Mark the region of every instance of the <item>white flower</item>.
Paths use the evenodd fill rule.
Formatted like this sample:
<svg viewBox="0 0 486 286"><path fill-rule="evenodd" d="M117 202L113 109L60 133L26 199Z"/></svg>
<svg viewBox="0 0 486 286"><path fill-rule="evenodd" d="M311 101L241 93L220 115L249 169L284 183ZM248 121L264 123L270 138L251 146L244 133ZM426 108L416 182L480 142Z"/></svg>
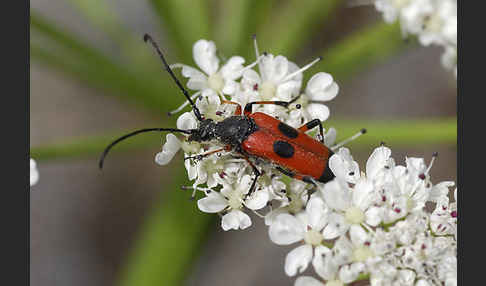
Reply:
<svg viewBox="0 0 486 286"><path fill-rule="evenodd" d="M319 246L316 250L316 254L313 261L313 265L317 273L325 280L338 280L343 282L341 283L349 283L355 281L361 273L366 272L366 263L368 259L372 258L374 254L370 247L370 238L363 228L354 224L350 229L350 239L344 236L341 237L336 241L332 250L324 246Z"/></svg>
<svg viewBox="0 0 486 286"><path fill-rule="evenodd" d="M272 223L269 228L269 236L272 242L281 245L288 245L301 241L305 242L287 254L285 262L285 271L288 276L293 276L304 271L313 257L313 247L320 246L325 237L322 234L322 230L327 223L328 210L325 205L324 201L320 198L315 196L310 199L304 212L299 213L295 216L285 213L279 214Z"/></svg>
<svg viewBox="0 0 486 286"><path fill-rule="evenodd" d="M39 173L37 169L36 163L34 159L30 158L30 186L32 186L36 184L38 182L39 178Z"/></svg>
<svg viewBox="0 0 486 286"><path fill-rule="evenodd" d="M224 184L220 192L211 192L204 198L198 200L198 206L201 211L209 213L219 213L225 210L226 214L223 215L221 225L225 231L232 229L245 229L252 225L250 217L241 210L244 206L252 210L257 210L266 206L269 196L268 192L264 190L255 191L248 197L246 196L248 193L253 180L250 175L245 175L238 181L232 184Z"/></svg>
<svg viewBox="0 0 486 286"><path fill-rule="evenodd" d="M334 210L329 219L329 224L324 230L323 234L326 239L332 239L341 236L348 230L351 225L362 225L377 226L381 221L381 208L374 206L374 202L377 201L378 195L374 190L373 185L370 181L365 178L360 178L352 189L345 183L336 178L332 181L326 184L321 190L322 195L329 207Z"/></svg>
<svg viewBox="0 0 486 286"><path fill-rule="evenodd" d="M437 235L457 235L457 188L454 192L455 201L449 204L448 199L445 198L437 203L436 207L430 217L430 226L433 232Z"/></svg>
<svg viewBox="0 0 486 286"><path fill-rule="evenodd" d="M206 91L206 96L212 93L219 94L232 94L235 92L237 84L235 80L239 78L243 69L243 64L245 61L241 56L233 56L220 68L218 57L216 55L216 47L213 41L199 40L193 45L193 57L196 64L203 72L186 65L175 65L175 67L182 66L182 76L189 78L189 80L186 85L189 89L201 91L201 92Z"/></svg>
<svg viewBox="0 0 486 286"><path fill-rule="evenodd" d="M320 72L311 77L306 87L305 93L302 97L303 103L303 111L309 113L304 117L311 120L316 118L322 121L324 121L328 118L330 113L329 109L326 105L322 104L335 98L339 91L339 87L330 74L324 72Z"/></svg>
<svg viewBox="0 0 486 286"><path fill-rule="evenodd" d="M389 23L399 19L403 36L416 35L422 45L427 46L432 44L442 46L446 49L441 61L445 67L453 70L457 79L457 0L376 0L375 5L376 9L383 13L384 20Z"/></svg>

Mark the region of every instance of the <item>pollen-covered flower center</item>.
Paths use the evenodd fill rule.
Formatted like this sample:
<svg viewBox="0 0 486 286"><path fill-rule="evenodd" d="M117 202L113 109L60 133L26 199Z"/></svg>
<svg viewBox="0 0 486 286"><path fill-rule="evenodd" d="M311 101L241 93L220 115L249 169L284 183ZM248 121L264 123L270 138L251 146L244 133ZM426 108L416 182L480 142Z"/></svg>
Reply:
<svg viewBox="0 0 486 286"><path fill-rule="evenodd" d="M369 258L374 256L374 254L370 248L366 246L361 246L363 247L356 248L353 252L352 257L353 261L358 262L363 262Z"/></svg>
<svg viewBox="0 0 486 286"><path fill-rule="evenodd" d="M304 241L308 244L315 246L316 246L320 245L323 239L323 235L319 232L313 229L311 229L305 233L304 236Z"/></svg>
<svg viewBox="0 0 486 286"><path fill-rule="evenodd" d="M222 90L224 86L224 80L220 73L213 73L215 74L210 75L208 79L208 86L212 89L219 92L222 91Z"/></svg>
<svg viewBox="0 0 486 286"><path fill-rule="evenodd" d="M264 100L269 100L275 97L276 91L276 87L273 83L269 82L264 82L261 86L260 88L261 96Z"/></svg>
<svg viewBox="0 0 486 286"><path fill-rule="evenodd" d="M242 206L243 202L242 201L241 194L239 191L235 191L231 193L228 198L228 204L231 209L240 209Z"/></svg>
<svg viewBox="0 0 486 286"><path fill-rule="evenodd" d="M348 222L354 224L358 224L364 222L365 218L365 215L362 210L357 207L352 207L345 211L345 217Z"/></svg>

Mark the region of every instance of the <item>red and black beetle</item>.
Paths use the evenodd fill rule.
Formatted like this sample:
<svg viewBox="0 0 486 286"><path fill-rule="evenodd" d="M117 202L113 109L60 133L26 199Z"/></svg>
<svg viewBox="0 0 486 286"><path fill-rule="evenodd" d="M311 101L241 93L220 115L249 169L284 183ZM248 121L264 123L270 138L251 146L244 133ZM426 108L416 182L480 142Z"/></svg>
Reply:
<svg viewBox="0 0 486 286"><path fill-rule="evenodd" d="M335 177L329 167L329 159L333 152L323 144L323 128L320 119L315 119L296 129L264 113L258 112L252 113L252 105L271 104L286 107L297 100L298 96L289 102L279 101L259 101L247 103L243 110L238 103L225 100L221 101L226 104L237 104L235 114L219 122L203 118L199 110L191 99L187 91L176 77L167 63L158 46L149 35L145 34L144 41L152 44L159 55L165 68L178 86L191 105L194 113L199 122L198 129L184 130L172 128L152 128L138 130L121 137L110 144L103 152L98 166L102 168L104 159L111 148L119 142L127 138L143 132L160 131L178 132L188 134L187 141L206 142L213 140L217 140L223 144L224 148L207 152L190 158L201 159L209 155L223 151L233 151L245 159L253 169L255 176L249 194L253 191L257 180L261 173L251 160L253 158L260 158L277 165L277 169L286 175L315 185L315 181L328 182ZM305 133L308 130L318 126L320 130L320 142ZM364 128L361 132L365 132Z"/></svg>

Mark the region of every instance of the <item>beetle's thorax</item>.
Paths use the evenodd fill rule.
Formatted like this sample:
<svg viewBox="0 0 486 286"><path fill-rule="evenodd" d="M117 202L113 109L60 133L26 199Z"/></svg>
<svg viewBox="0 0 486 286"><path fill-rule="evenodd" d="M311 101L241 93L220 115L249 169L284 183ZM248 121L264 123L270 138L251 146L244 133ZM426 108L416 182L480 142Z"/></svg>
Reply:
<svg viewBox="0 0 486 286"><path fill-rule="evenodd" d="M210 119L206 119L201 122L198 128L194 130L194 133L189 136L188 140L193 141L202 142L206 141L217 140L226 145L230 145L233 147L238 148L244 140L258 129L258 127L252 118L241 116L231 116L219 122L215 122Z"/></svg>

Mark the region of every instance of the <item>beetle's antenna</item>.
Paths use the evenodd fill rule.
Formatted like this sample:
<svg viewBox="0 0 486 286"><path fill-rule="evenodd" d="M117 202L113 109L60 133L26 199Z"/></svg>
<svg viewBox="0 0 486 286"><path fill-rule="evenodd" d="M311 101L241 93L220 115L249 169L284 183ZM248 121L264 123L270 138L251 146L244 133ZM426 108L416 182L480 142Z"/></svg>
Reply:
<svg viewBox="0 0 486 286"><path fill-rule="evenodd" d="M159 47L155 41L154 41L150 35L146 34L144 36L144 40L145 42L149 41L155 49L160 57L163 63L165 68L176 83L180 89L191 105L195 114L195 115L199 121L203 120L199 110L194 103L189 94L187 90L183 87L181 83L177 78L166 61Z"/></svg>
<svg viewBox="0 0 486 286"><path fill-rule="evenodd" d="M101 155L99 162L99 168L102 169L103 167L104 160L109 152L113 146L122 141L128 138L141 133L156 131L160 132L163 131L174 132L178 132L188 134L192 134L192 130L184 130L172 128L149 128L145 129L140 129L125 135L115 140L107 146Z"/></svg>

